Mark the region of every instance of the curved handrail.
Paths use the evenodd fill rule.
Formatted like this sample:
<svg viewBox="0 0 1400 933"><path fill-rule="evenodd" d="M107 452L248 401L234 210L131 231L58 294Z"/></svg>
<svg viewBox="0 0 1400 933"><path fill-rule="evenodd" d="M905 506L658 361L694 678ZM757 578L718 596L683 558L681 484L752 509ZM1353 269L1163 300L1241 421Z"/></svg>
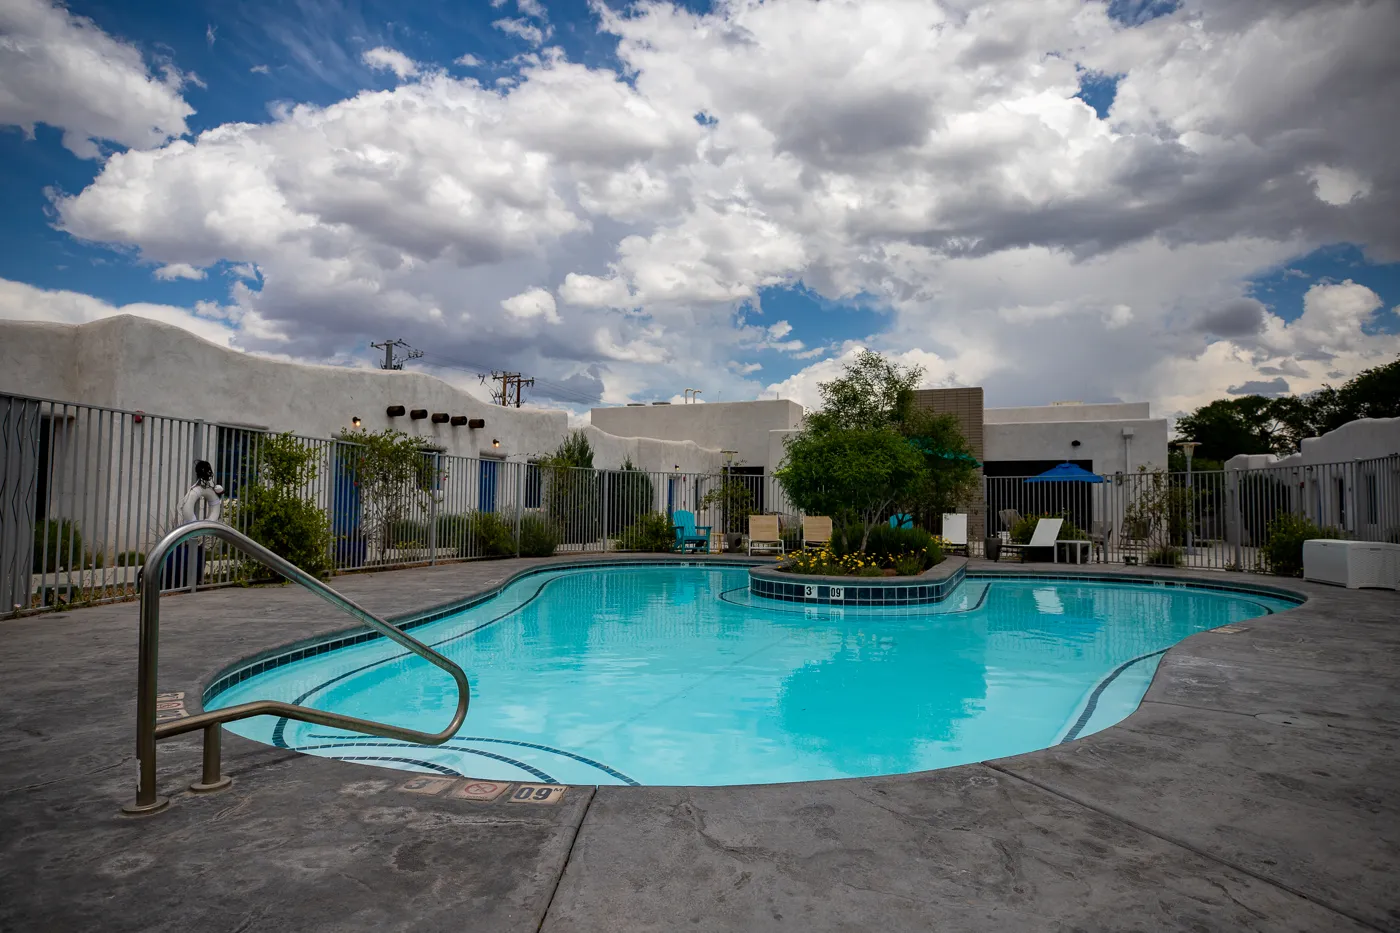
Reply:
<svg viewBox="0 0 1400 933"><path fill-rule="evenodd" d="M218 730L223 723L268 714L420 744L440 745L455 735L465 720L470 698L470 684L461 668L426 645L357 604L318 579L229 526L215 521L196 521L171 531L147 555L145 567L157 576L145 579L141 588L137 715L137 754L140 774L135 804L123 808L130 812L147 812L161 808L168 802L156 795L156 740L206 728L205 749L205 786L218 782ZM459 695L456 711L449 725L441 732L429 733L273 700L255 701L156 725L160 582L167 554L193 537L214 536L231 544L293 582L300 585L448 673L454 679ZM214 780L210 780L211 742Z"/></svg>

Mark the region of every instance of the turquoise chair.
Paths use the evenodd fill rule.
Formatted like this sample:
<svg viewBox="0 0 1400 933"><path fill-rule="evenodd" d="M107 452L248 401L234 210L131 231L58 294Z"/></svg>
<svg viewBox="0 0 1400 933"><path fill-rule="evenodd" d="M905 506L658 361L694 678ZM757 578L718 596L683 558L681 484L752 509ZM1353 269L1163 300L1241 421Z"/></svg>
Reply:
<svg viewBox="0 0 1400 933"><path fill-rule="evenodd" d="M913 528L914 526L912 515L905 513L898 513L891 516L889 520L889 526L894 529L907 528Z"/></svg>
<svg viewBox="0 0 1400 933"><path fill-rule="evenodd" d="M671 517L675 530L675 540L674 549L683 553L691 549L698 551L708 551L711 526L696 526L694 514L687 510L676 510Z"/></svg>

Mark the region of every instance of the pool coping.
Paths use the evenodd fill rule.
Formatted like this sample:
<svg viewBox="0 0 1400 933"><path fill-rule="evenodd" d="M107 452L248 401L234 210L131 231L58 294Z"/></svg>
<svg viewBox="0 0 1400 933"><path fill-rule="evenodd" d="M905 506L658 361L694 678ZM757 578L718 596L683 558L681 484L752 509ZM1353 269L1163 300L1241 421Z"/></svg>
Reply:
<svg viewBox="0 0 1400 933"><path fill-rule="evenodd" d="M889 576L873 577L797 574L781 570L772 565L753 568L749 571L751 589L756 596L769 599L820 605L869 607L927 605L944 601L955 591L966 575L967 557L949 556L918 576Z"/></svg>
<svg viewBox="0 0 1400 933"><path fill-rule="evenodd" d="M1307 602L1307 594L1271 585L1221 583L1132 572L1040 571L980 567L970 571L968 558L950 557L925 573L943 569L939 597L902 602L836 601L830 596L800 597L762 596L803 604L876 608L934 604L947 598L966 579L1019 579L1122 583L1264 595L1295 602L1295 608ZM523 568L485 589L424 609L388 617L386 621L403 631L410 631L489 601L519 580L545 573L596 568L651 566L748 567L750 578L774 574L766 562L740 556L659 555L652 557L636 556L565 559ZM348 647L386 638L382 633L354 626L268 648L222 667L200 687L200 707L207 709L210 701L243 681L288 664ZM843 580L839 577L819 577L828 580ZM919 578L885 578L910 581Z"/></svg>

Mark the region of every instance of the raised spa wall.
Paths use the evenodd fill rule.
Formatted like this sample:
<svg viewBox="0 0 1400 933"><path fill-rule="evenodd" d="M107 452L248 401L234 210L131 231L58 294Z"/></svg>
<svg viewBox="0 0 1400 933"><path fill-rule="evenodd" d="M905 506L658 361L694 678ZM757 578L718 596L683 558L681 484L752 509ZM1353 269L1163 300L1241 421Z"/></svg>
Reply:
<svg viewBox="0 0 1400 933"><path fill-rule="evenodd" d="M808 575L785 572L772 567L755 567L750 570L750 591L755 596L792 602L845 606L906 606L941 602L950 596L966 576L967 558L951 556L918 576L869 577Z"/></svg>

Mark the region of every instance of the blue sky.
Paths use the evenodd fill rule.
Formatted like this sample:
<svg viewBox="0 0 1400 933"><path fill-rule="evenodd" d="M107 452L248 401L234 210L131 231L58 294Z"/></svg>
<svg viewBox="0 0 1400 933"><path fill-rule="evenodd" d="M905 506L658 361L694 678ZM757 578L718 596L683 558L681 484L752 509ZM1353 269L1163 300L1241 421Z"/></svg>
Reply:
<svg viewBox="0 0 1400 933"><path fill-rule="evenodd" d="M135 80L158 82L167 66L186 75L168 94L194 110L168 141L129 151L73 115L83 76L54 80L43 112L0 126L0 275L28 315L56 293L91 295L90 317L140 302L216 322L233 345L312 360L359 361L387 330L435 349L437 356L548 373L562 400L654 398L713 374L707 399L783 394L803 398L857 342L927 368L931 382L980 382L998 403L1029 404L1052 397L1143 398L1172 410L1288 369L1298 391L1384 358L1400 324L1400 244L1381 204L1393 190L1391 149L1376 136L1394 68L1331 84L1359 97L1304 108L1305 87L1273 103L1269 82L1246 86L1259 36L1304 44L1318 32L1308 13L1203 0L1082 2L1102 19L1071 17L1079 0L966 4L966 17L880 0L719 5L642 0L609 27L587 0L475 2L73 2L66 8L137 59ZM1388 14L1382 5L1355 0L1333 19L1335 69L1361 68ZM259 215L231 220L243 191L223 172L266 181L246 197L272 197L298 216L272 246L257 243ZM348 216L333 180L388 158L396 176ZM1252 298L1286 325L1299 321L1311 294L1313 323L1216 334L1238 300ZM446 200L416 201L439 170L483 215L455 222ZM445 137L486 149L444 169L422 169ZM976 159L954 156L968 121L985 126ZM402 141L393 121L413 111L432 124ZM97 138L101 157L80 158L63 131ZM1093 108L1089 123L1052 104L1057 93ZM514 217L523 225L515 244L483 243ZM883 52L871 74L869 48L927 42L936 48ZM23 80L22 61L0 59L0 82ZM1358 336L1315 346L1334 327L1356 326ZM1195 30L1213 36L1207 51L1183 40ZM407 72L374 66L385 54L407 63ZM250 150L272 154L269 164L240 164ZM83 43L86 25L70 20L67 39ZM423 246L425 218L445 223ZM1143 42L1158 50L1157 65L1142 64ZM492 178L516 186L503 202ZM527 178L524 152L544 168ZM103 171L124 152L126 172ZM52 0L14 0L38 12Z"/></svg>

